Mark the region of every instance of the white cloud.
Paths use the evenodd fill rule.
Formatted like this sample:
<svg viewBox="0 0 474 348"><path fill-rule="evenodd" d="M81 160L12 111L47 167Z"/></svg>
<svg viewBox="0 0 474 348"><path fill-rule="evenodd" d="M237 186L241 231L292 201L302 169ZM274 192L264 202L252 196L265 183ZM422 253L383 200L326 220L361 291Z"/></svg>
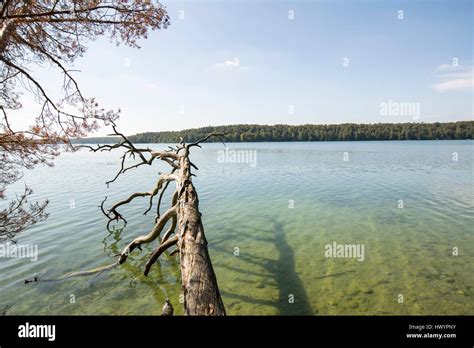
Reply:
<svg viewBox="0 0 474 348"><path fill-rule="evenodd" d="M147 86L149 89L157 89L158 87L158 85L154 83L148 83Z"/></svg>
<svg viewBox="0 0 474 348"><path fill-rule="evenodd" d="M240 61L238 57L236 57L232 59L234 60L228 60L223 63L218 63L214 65L216 69L217 68L219 69L236 70L242 70L246 68L240 65Z"/></svg>
<svg viewBox="0 0 474 348"><path fill-rule="evenodd" d="M443 93L451 91L464 90L472 89L474 87L473 72L473 66L460 66L462 65L455 66L447 64L442 64L435 69L435 73L438 80L439 81L431 86L435 91L439 93Z"/></svg>
<svg viewBox="0 0 474 348"><path fill-rule="evenodd" d="M435 72L443 72L450 71L455 68L452 64L440 64L435 70Z"/></svg>
<svg viewBox="0 0 474 348"><path fill-rule="evenodd" d="M448 91L469 89L473 87L474 85L472 79L452 79L454 80L449 80L432 85L432 88L436 91L440 93L443 93Z"/></svg>

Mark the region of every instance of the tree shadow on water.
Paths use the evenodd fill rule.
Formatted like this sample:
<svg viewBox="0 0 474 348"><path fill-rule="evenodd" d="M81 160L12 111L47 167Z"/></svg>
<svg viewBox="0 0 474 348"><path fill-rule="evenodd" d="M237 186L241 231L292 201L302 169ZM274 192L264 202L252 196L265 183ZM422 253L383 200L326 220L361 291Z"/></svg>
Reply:
<svg viewBox="0 0 474 348"><path fill-rule="evenodd" d="M274 260L255 255L251 255L247 252L239 253L238 260L260 268L260 271L249 271L236 267L225 265L219 265L230 271L240 273L246 275L253 275L265 280L259 284L273 285L278 288L278 300L267 299L263 299L225 291L221 291L224 298L230 298L254 305L259 305L270 306L277 309L279 315L314 315L315 313L311 305L301 279L297 273L294 251L288 243L283 224L274 219L255 215L254 219L264 219L265 224L270 227L264 230L253 227L240 226L236 232L234 227L232 229L235 234L233 236L238 243L239 239L244 238L251 241L257 241L265 243L270 243L275 247L278 252L278 259ZM210 247L221 252L229 253L229 249L223 247L218 245L228 241L229 237L226 233L226 237L220 240L213 240ZM247 284L253 284L248 280L243 280ZM257 236L264 233L265 237Z"/></svg>

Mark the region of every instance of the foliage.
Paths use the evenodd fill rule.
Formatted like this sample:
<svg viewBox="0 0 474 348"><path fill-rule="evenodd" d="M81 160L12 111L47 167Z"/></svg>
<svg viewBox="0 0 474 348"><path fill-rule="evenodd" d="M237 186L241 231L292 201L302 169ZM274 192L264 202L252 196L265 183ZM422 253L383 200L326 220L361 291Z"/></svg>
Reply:
<svg viewBox="0 0 474 348"><path fill-rule="evenodd" d="M31 169L40 164L50 165L61 149L73 150L70 138L86 136L100 126L109 124L118 118L119 111L102 109L93 97L85 97L73 75L72 65L77 58L83 56L87 49L86 45L104 35L117 44L121 43L133 47L138 47L138 39L147 37L148 31L165 27L170 23L165 8L158 2L139 0L135 1L71 0L5 0L0 3L0 199L4 198L6 187L21 178L23 169ZM44 210L47 203L28 205L27 197L33 192L27 187L24 193L12 201L8 208L0 211L0 236L10 237L27 226L46 217ZM55 69L63 75L60 97L51 95L34 73L38 68ZM26 129L16 129L13 116L22 114L22 98L26 95L38 102L38 115L21 115L32 118L32 124Z"/></svg>
<svg viewBox="0 0 474 348"><path fill-rule="evenodd" d="M249 142L322 141L349 141L372 140L432 140L473 139L474 127L474 121L462 121L449 123L399 123L355 124L351 123L334 125L236 125L209 127L168 132L151 132L138 134L128 138L135 143L176 143L181 136L186 142L196 141L210 133L228 133L222 138L226 142ZM221 141L215 138L210 141Z"/></svg>

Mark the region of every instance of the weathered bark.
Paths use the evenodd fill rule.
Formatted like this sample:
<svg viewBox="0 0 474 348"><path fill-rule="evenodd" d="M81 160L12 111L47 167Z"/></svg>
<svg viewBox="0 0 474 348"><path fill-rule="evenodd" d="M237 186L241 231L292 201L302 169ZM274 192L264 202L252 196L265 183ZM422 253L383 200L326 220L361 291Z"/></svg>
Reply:
<svg viewBox="0 0 474 348"><path fill-rule="evenodd" d="M217 281L208 252L207 243L202 223L198 197L190 176L190 164L186 148L186 152L180 159L181 175L178 187L178 245L180 257L180 263L184 301L185 315L225 315L225 309L219 291Z"/></svg>
<svg viewBox="0 0 474 348"><path fill-rule="evenodd" d="M155 227L146 235L140 236L127 245L120 255L118 264L125 262L130 253L141 245L158 239L168 221L171 221L170 228L162 235L161 240L149 259L145 267L144 275L147 276L152 266L163 252L176 244L177 248L172 254L179 252L182 286L184 298L184 309L185 315L225 315L225 308L219 290L216 277L208 251L206 239L199 209L199 202L197 193L192 181L191 168L198 169L189 159L189 151L191 147L196 146L200 147L199 143L206 141L212 134L196 143L186 144L182 141L177 147L166 151L155 151L148 148L144 149L137 148L122 134L118 132L113 124L114 133L125 139L121 143L114 145L100 145L96 148L85 146L94 151L107 151L124 146L127 150L122 158L121 169L111 183L120 175L131 169L144 165L152 165L153 161L158 158L173 167L171 173L161 174L155 187L148 192L140 192L132 194L126 199L115 204L107 211L103 207L105 200L101 204L102 212L112 221L126 221L117 209L138 197L149 197L149 206L145 213L149 212L153 203L153 198L160 193L157 205L157 212ZM168 188L169 182L174 182L176 186L170 207L164 214L160 216L160 206L164 191ZM129 167L123 166L126 154L130 156L138 155L141 161Z"/></svg>

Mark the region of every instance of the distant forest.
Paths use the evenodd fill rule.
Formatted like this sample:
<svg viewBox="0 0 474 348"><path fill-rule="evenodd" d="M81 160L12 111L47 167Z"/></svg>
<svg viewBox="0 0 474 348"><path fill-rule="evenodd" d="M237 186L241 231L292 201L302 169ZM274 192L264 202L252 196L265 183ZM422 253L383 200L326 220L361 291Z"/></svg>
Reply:
<svg viewBox="0 0 474 348"><path fill-rule="evenodd" d="M448 123L398 123L354 124L350 123L333 125L243 125L213 126L177 131L150 132L133 135L128 138L134 143L176 143L181 136L187 143L200 139L213 132L218 133L228 133L222 138L226 142L254 142L315 141L356 141L379 140L440 140L473 139L474 127L474 121L461 121ZM115 142L119 139L107 137L108 138L92 138L76 140L76 142ZM212 138L208 141L219 142L219 138Z"/></svg>

